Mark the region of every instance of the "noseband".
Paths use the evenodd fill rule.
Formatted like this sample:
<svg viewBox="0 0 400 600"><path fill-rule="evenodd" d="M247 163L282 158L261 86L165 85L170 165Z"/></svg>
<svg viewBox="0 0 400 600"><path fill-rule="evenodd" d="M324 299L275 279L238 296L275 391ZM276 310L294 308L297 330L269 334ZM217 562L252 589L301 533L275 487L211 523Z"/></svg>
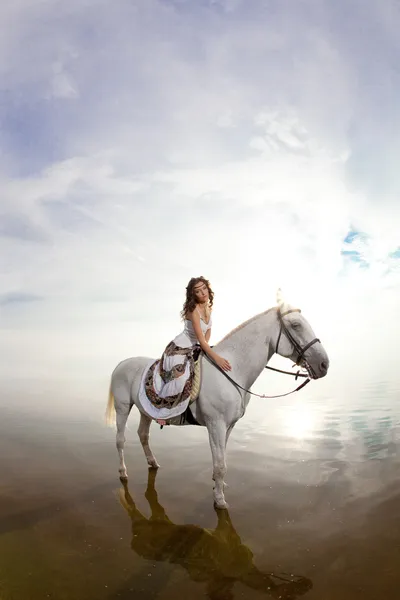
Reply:
<svg viewBox="0 0 400 600"><path fill-rule="evenodd" d="M305 352L314 344L321 341L317 338L314 338L313 340L303 347L301 347L290 332L286 325L285 325L283 317L290 313L297 312L301 313L301 309L290 309L283 313L282 314L279 307L278 310L278 317L280 324L280 329L277 341L275 352L278 353L278 348L282 333L283 332L287 338L292 344L294 348L298 355L295 365L299 365L303 357Z"/></svg>

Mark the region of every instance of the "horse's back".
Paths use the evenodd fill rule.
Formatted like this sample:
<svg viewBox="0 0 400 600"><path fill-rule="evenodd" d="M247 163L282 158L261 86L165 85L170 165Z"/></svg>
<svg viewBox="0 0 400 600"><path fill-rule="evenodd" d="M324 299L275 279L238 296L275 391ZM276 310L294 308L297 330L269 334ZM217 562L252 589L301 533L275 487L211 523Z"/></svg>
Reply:
<svg viewBox="0 0 400 600"><path fill-rule="evenodd" d="M149 357L131 357L123 360L116 366L112 374L111 381L112 388L113 388L122 384L127 384L130 388L135 382L140 380L145 368L153 359Z"/></svg>

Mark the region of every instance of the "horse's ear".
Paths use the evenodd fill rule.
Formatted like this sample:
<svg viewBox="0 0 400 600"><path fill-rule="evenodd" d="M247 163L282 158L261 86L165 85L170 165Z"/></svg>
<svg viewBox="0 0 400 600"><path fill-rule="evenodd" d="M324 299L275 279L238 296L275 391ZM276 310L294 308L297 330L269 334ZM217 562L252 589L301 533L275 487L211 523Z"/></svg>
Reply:
<svg viewBox="0 0 400 600"><path fill-rule="evenodd" d="M284 301L281 288L278 288L277 293L276 300L277 298L277 303L279 307L282 307L284 303Z"/></svg>

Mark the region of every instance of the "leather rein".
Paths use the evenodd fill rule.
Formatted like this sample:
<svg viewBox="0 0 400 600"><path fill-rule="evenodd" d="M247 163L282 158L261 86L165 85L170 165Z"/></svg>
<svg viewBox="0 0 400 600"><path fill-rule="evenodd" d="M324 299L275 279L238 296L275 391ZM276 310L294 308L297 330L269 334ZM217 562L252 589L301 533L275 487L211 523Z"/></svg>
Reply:
<svg viewBox="0 0 400 600"><path fill-rule="evenodd" d="M306 350L316 343L321 341L317 338L315 338L303 347L297 342L284 323L283 317L292 312L301 312L301 309L290 309L283 313L282 314L278 307L278 317L280 324L280 329L276 346L275 353L278 353L278 348L282 333L284 333L287 338L293 345L295 350L298 354L295 365L299 366ZM244 391L260 398L265 398L270 399L283 397L298 391L310 382L310 377L306 374L298 372L296 373L285 371L267 366L264 368L293 376L295 376L296 381L299 378L306 378L306 380L295 389L284 394L271 396L263 394L261 395L253 392L241 386L236 382L208 356L207 358L212 361L219 370L237 387ZM314 373L312 367L308 366L311 372Z"/></svg>

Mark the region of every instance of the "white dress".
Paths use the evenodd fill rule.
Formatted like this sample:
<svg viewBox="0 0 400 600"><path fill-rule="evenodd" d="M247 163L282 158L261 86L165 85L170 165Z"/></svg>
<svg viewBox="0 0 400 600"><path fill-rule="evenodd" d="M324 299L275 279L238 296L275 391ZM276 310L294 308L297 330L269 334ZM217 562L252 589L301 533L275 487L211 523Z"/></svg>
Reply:
<svg viewBox="0 0 400 600"><path fill-rule="evenodd" d="M185 318L183 331L176 336L167 346L160 360L150 362L145 369L139 391L139 398L143 408L150 417L157 419L167 419L178 415L185 411L189 403L188 388L187 383L190 376L193 372L192 350L199 344L191 321ZM200 325L204 336L212 325L212 319L211 314L208 324L200 317ZM158 408L157 403L162 407Z"/></svg>
<svg viewBox="0 0 400 600"><path fill-rule="evenodd" d="M193 327L192 321L185 319L184 324L184 330L179 334L175 337L173 341L178 347L185 348L198 344L198 340ZM208 323L205 323L201 317L200 320L200 325L204 336L211 327L212 323L211 315Z"/></svg>

